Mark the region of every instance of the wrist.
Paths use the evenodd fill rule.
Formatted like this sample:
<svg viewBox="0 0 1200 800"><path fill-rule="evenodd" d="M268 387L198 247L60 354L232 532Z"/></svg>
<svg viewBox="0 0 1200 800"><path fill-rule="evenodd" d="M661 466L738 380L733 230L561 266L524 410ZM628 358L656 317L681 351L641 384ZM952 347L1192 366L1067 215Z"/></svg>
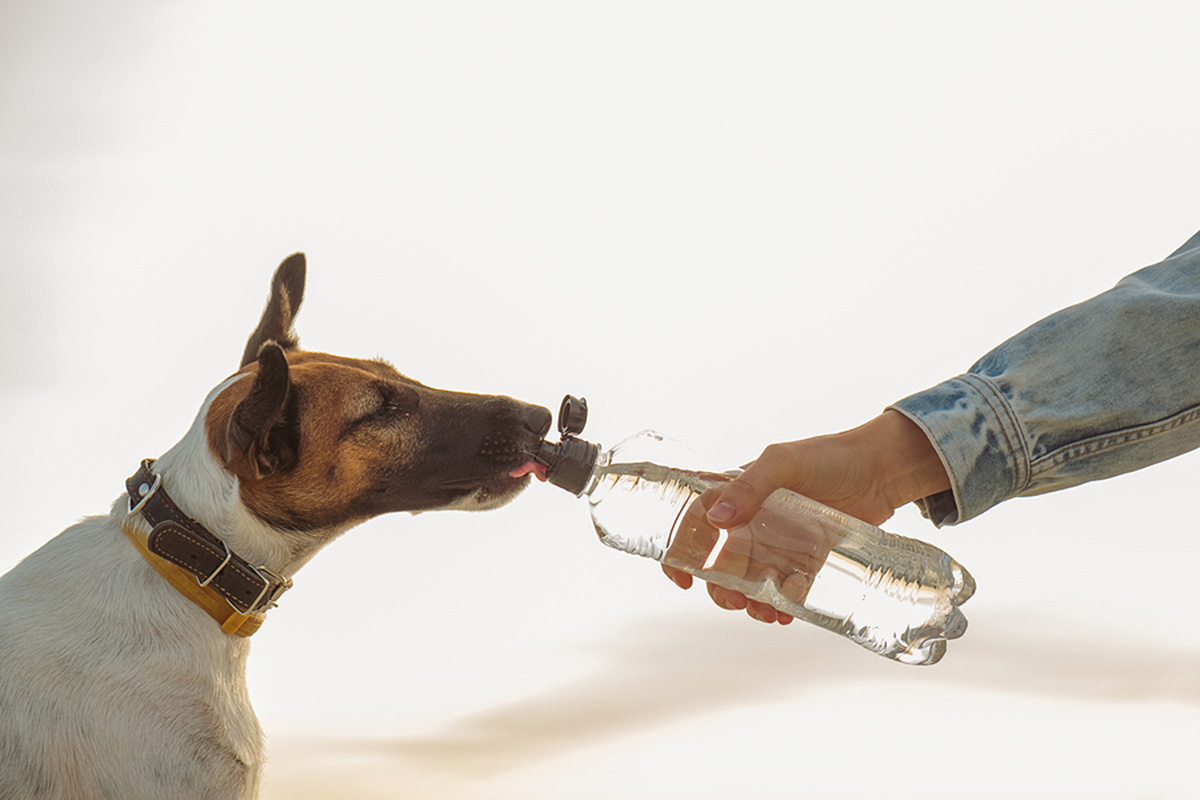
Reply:
<svg viewBox="0 0 1200 800"><path fill-rule="evenodd" d="M900 411L889 409L857 430L869 453L868 457L879 486L890 505L895 508L951 489L951 482L939 454L922 429Z"/></svg>

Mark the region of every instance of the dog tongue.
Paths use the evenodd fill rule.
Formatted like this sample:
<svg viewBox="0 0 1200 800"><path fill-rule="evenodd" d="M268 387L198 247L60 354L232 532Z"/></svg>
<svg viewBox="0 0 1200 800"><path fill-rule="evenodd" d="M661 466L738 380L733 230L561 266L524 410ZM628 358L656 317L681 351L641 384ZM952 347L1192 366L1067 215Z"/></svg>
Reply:
<svg viewBox="0 0 1200 800"><path fill-rule="evenodd" d="M532 460L508 472L509 477L516 478L524 477L525 475L532 474L540 481L544 482L547 480L546 471L546 466Z"/></svg>

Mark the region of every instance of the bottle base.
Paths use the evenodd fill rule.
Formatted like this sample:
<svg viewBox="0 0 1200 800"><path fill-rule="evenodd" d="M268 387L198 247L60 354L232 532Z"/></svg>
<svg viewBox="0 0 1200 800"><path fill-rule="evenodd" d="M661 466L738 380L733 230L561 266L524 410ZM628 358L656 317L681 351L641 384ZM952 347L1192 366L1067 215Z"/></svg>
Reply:
<svg viewBox="0 0 1200 800"><path fill-rule="evenodd" d="M923 666L937 664L944 656L947 649L947 643L945 639L938 638L934 639L928 639L898 654L894 657L896 661L909 665Z"/></svg>

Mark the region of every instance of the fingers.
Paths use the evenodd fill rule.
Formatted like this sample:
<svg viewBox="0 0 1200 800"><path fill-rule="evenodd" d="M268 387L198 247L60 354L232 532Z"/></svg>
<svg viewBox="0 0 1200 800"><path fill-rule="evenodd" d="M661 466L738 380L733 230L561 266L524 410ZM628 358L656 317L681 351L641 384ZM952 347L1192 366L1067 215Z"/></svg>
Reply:
<svg viewBox="0 0 1200 800"><path fill-rule="evenodd" d="M770 605L750 600L740 593L709 583L708 588L709 595L717 605L728 610L745 610L750 617L758 621L770 624L777 622L783 626L792 623L793 617L776 609Z"/></svg>
<svg viewBox="0 0 1200 800"><path fill-rule="evenodd" d="M759 509L766 498L778 488L799 483L802 479L800 473L807 467L803 461L794 457L789 446L785 444L773 444L766 448L758 459L748 466L742 474L720 488L707 511L708 522L721 528L733 528L744 524L750 520Z"/></svg>
<svg viewBox="0 0 1200 800"><path fill-rule="evenodd" d="M707 589L711 598L716 605L727 610L739 610L746 609L749 601L745 596L740 593L725 588L713 583L706 583Z"/></svg>
<svg viewBox="0 0 1200 800"><path fill-rule="evenodd" d="M768 605L749 600L740 593L709 583L708 592L714 603L727 610L744 610L754 619L768 624L777 622L785 626L794 620L791 616ZM682 589L689 589L693 584L693 575L662 564L661 568L665 575Z"/></svg>
<svg viewBox="0 0 1200 800"><path fill-rule="evenodd" d="M661 564L662 571L669 579L682 589L689 589L693 583L693 576L686 572L670 567L665 564Z"/></svg>
<svg viewBox="0 0 1200 800"><path fill-rule="evenodd" d="M746 468L742 474L728 483L714 488L712 496L702 498L708 522L718 528L731 529L745 524L757 513L765 499L777 489L803 481L807 462L793 453L790 444L775 444L766 448L758 459ZM740 593L708 582L708 593L715 604L728 610L745 610L749 616L761 622L788 625L794 618L769 605L750 600ZM662 564L663 573L681 588L688 589L693 583L693 575Z"/></svg>
<svg viewBox="0 0 1200 800"><path fill-rule="evenodd" d="M788 625L795 619L790 615L771 606L759 603L752 602L748 604L747 612L752 618L768 624L775 623L782 625Z"/></svg>

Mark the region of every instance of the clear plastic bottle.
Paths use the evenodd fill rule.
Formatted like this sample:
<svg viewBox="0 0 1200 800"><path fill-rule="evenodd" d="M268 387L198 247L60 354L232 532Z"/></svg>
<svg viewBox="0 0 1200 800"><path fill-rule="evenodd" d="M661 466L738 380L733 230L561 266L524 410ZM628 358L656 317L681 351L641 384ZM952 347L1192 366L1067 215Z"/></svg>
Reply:
<svg viewBox="0 0 1200 800"><path fill-rule="evenodd" d="M658 463L664 436L647 430L606 451L577 437L586 419L586 403L568 395L559 413L560 443L545 442L529 471L589 501L595 530L604 544L631 554L645 556L770 605L798 619L831 630L883 656L908 664L934 664L944 656L947 640L962 636L968 623L959 608L973 593L976 585L968 572L943 551L922 541L897 536L788 490L775 491L748 525L726 531L715 528L705 520L705 494L732 475L682 469Z"/></svg>

